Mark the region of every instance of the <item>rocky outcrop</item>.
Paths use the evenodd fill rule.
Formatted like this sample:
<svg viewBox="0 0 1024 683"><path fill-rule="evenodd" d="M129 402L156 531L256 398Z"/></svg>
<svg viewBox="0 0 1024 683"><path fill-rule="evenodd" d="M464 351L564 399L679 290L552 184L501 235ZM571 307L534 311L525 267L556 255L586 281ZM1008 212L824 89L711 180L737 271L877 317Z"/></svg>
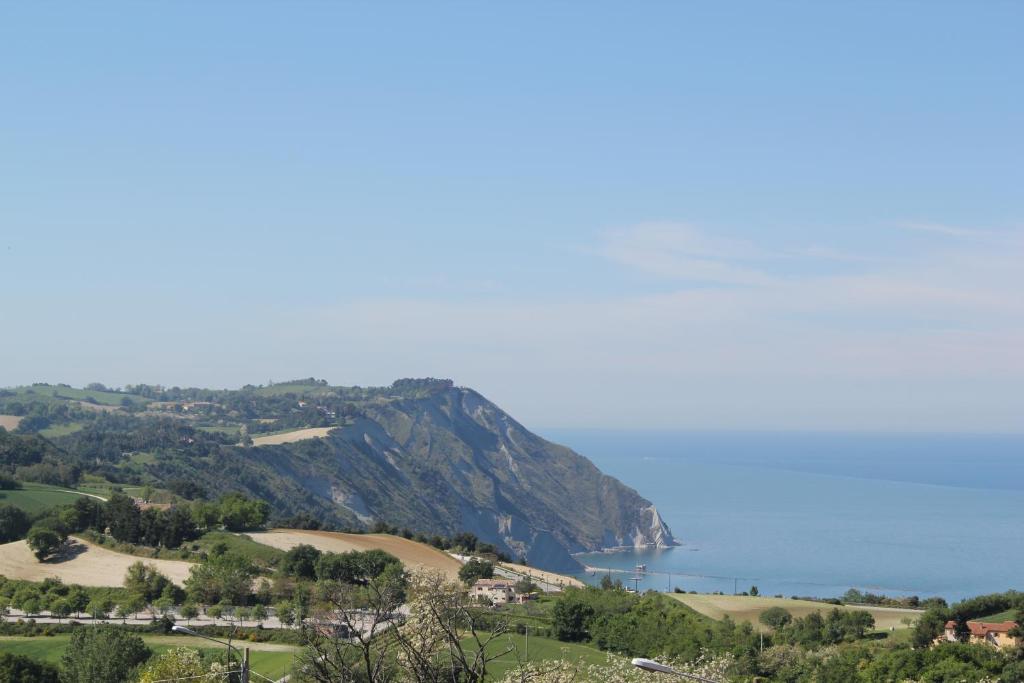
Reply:
<svg viewBox="0 0 1024 683"><path fill-rule="evenodd" d="M328 439L335 449L344 450L357 445L366 460L390 472L390 480L404 483L400 491L375 505L369 503L360 512L396 524L418 529L428 528L447 533L470 531L516 557L525 557L531 564L565 570L577 566L570 554L626 546L671 546L676 542L654 506L629 487L602 473L583 456L533 434L501 409L471 389L443 385L429 395L378 402L361 407L364 416ZM359 483L349 496L369 500Z"/></svg>

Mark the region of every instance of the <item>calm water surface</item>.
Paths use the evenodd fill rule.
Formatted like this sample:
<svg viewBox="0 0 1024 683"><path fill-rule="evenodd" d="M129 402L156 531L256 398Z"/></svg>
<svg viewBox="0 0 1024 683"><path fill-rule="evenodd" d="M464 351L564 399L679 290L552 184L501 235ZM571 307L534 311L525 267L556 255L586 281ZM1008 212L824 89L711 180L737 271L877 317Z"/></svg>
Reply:
<svg viewBox="0 0 1024 683"><path fill-rule="evenodd" d="M762 594L836 596L853 587L891 594L939 595L951 599L1012 588L1024 589L1024 436L987 436L737 433L650 433L548 430L544 437L569 446L590 458L596 465L653 500L682 546L670 549L583 555L580 561L592 566L629 569L641 562L660 574L645 576L638 587L733 592L757 585ZM601 579L599 574L581 577L593 582ZM633 573L612 575L625 580Z"/></svg>

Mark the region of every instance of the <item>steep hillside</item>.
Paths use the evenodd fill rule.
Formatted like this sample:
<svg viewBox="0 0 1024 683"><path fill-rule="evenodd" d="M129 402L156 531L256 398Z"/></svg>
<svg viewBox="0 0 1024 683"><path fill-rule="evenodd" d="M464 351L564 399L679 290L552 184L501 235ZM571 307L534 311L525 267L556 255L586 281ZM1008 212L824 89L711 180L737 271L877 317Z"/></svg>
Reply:
<svg viewBox="0 0 1024 683"><path fill-rule="evenodd" d="M137 479L158 482L195 482L211 496L235 489L269 500L279 520L302 512L335 527L368 528L378 521L424 533L451 536L466 530L533 565L564 570L577 566L570 553L622 546L673 545L673 536L652 504L571 450L538 437L477 392L442 380L402 380L387 388L344 388L313 381L225 392L135 387L152 401L144 412L96 418L81 431L56 442L66 450L103 464L106 477L128 472ZM260 439L259 434L317 427L318 439ZM134 456L133 450L145 450L145 457ZM239 433L246 446L236 446Z"/></svg>

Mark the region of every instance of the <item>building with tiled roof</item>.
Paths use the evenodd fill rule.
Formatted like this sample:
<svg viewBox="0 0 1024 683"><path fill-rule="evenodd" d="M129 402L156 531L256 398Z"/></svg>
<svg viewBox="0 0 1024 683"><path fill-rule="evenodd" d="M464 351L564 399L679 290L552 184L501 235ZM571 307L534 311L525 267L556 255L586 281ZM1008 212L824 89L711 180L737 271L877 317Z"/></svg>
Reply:
<svg viewBox="0 0 1024 683"><path fill-rule="evenodd" d="M1014 647L1020 643L1021 639L1010 635L1010 631L1016 628L1017 623L1012 621L996 622L968 621L967 626L970 632L969 643L986 643L1001 649ZM956 641L956 621L950 620L945 624L944 633L940 640L952 642Z"/></svg>

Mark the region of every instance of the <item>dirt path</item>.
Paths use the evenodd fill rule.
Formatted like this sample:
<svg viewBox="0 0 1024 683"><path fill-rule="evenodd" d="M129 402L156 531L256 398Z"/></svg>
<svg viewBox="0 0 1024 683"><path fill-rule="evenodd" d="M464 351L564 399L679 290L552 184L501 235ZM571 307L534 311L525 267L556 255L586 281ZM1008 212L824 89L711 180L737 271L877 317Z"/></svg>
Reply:
<svg viewBox="0 0 1024 683"><path fill-rule="evenodd" d="M396 536L380 534L350 534L331 532L277 529L267 532L246 534L255 541L286 551L300 544L306 544L316 547L322 551L339 553L357 550L381 549L397 557L409 568L424 567L439 570L455 579L462 564L458 560L430 546Z"/></svg>
<svg viewBox="0 0 1024 683"><path fill-rule="evenodd" d="M88 586L103 586L114 587L121 586L128 568L133 564L140 561L155 567L177 585L181 585L188 576L192 564L184 561L149 559L111 551L83 540L71 539L68 550L59 558L45 562L38 561L24 540L0 545L0 574L8 578L41 581L49 577L60 578L64 583Z"/></svg>

